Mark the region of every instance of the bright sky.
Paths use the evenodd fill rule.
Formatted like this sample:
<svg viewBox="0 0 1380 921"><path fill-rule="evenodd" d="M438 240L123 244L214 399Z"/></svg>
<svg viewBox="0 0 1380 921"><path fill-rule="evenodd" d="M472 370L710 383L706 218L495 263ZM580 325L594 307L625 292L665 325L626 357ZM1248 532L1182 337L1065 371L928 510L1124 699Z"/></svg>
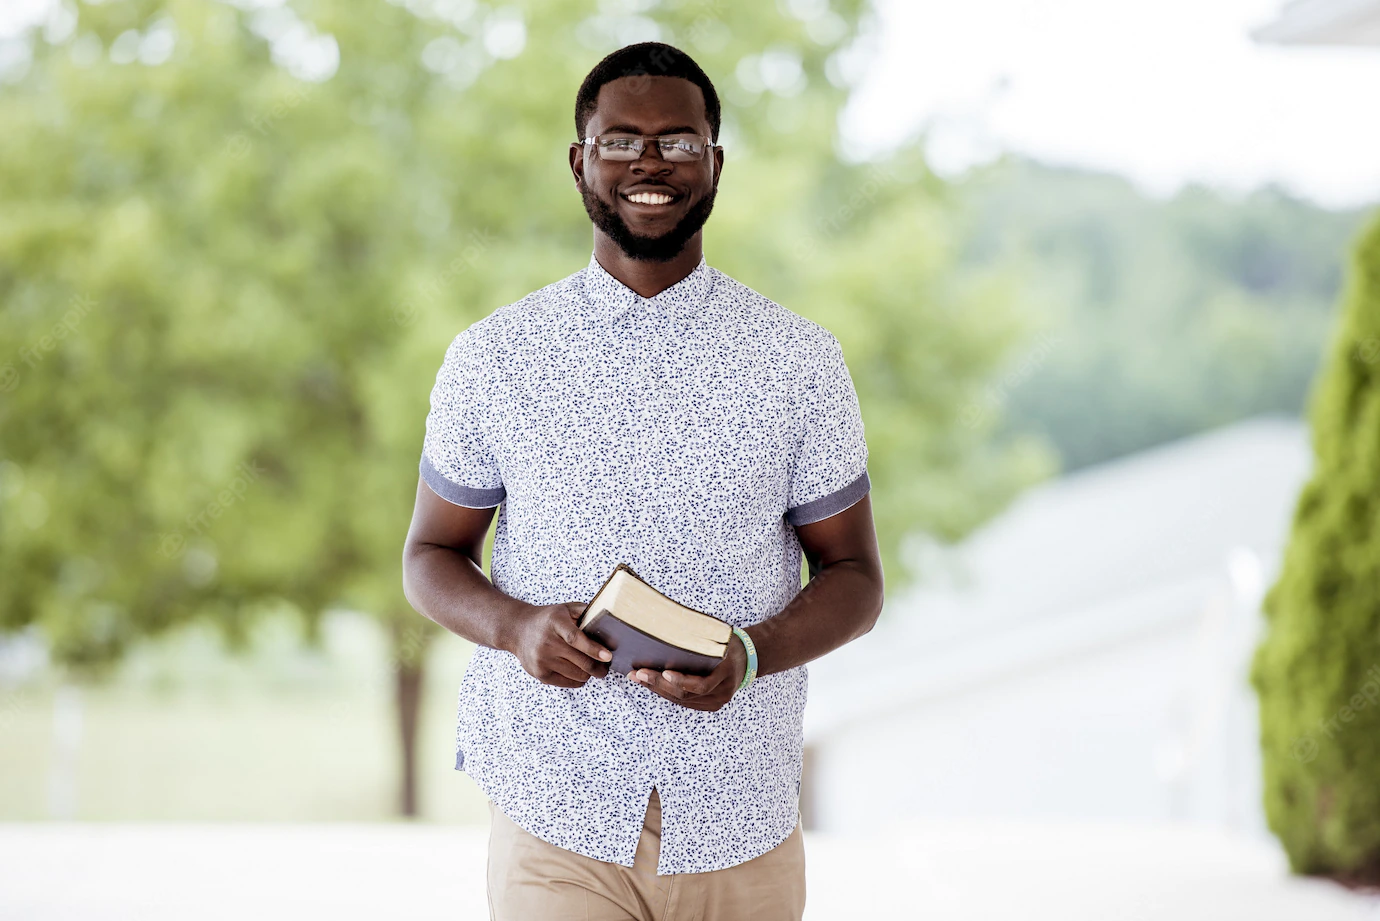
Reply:
<svg viewBox="0 0 1380 921"><path fill-rule="evenodd" d="M1380 48L1299 48L1257 45L1248 37L1251 28L1273 19L1283 0L874 0L881 14L877 53L865 56L870 68L843 120L863 151L879 151L928 125L931 131L930 160L939 172L951 175L1007 149L1050 162L1101 169L1129 176L1148 192L1167 195L1189 180L1244 190L1272 181L1329 206L1350 206L1380 202ZM53 0L0 0L0 37L24 21L41 20ZM828 0L783 0L784 6L824 13ZM0 71L13 52L0 46Z"/></svg>
<svg viewBox="0 0 1380 921"><path fill-rule="evenodd" d="M1051 162L1097 168L1127 175L1148 191L1168 194L1190 179L1244 190L1274 179L1297 193L1335 207L1380 202L1380 48L1303 48L1257 45L1248 30L1274 18L1279 0L879 0L883 23L878 55L843 121L871 149L884 148L929 123L932 129L931 158L937 170L952 174L1005 148Z"/></svg>

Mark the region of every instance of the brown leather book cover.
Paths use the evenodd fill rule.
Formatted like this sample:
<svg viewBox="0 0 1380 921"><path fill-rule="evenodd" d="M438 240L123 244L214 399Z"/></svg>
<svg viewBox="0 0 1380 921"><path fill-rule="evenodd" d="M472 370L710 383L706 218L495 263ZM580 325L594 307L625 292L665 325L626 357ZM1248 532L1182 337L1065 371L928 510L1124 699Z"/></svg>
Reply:
<svg viewBox="0 0 1380 921"><path fill-rule="evenodd" d="M722 656L715 657L681 648L649 634L619 619L611 613L605 612L587 628L583 622L597 612L587 609L581 621L582 628L591 637L613 652L609 667L609 673L624 675L635 669L673 670L692 675L708 675L722 660ZM650 585L625 564L620 563L595 594L595 600L621 568L644 584Z"/></svg>

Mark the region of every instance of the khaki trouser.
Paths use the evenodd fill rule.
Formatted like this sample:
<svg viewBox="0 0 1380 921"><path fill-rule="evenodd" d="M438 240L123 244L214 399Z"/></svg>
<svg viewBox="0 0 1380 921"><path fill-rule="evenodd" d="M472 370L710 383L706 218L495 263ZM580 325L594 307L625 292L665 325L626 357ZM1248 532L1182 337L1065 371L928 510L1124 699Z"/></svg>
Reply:
<svg viewBox="0 0 1380 921"><path fill-rule="evenodd" d="M491 821L487 876L491 921L801 921L805 902L805 860L802 829L799 824L779 846L751 860L717 871L657 876L656 871L660 842L661 812L658 792L653 789L632 868L593 859L551 844L525 831L489 802Z"/></svg>

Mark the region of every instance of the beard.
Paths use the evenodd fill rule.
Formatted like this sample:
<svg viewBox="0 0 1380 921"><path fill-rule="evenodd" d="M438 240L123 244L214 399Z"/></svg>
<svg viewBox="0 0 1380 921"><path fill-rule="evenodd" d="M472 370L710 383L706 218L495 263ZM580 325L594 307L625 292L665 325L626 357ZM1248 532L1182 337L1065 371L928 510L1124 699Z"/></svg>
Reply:
<svg viewBox="0 0 1380 921"><path fill-rule="evenodd" d="M671 230L658 237L649 237L635 234L615 210L596 195L581 177L579 186L585 208L593 224L607 235L629 258L640 261L663 262L672 260L682 252L686 243L701 230L711 213L717 189L712 189L708 195L692 206Z"/></svg>

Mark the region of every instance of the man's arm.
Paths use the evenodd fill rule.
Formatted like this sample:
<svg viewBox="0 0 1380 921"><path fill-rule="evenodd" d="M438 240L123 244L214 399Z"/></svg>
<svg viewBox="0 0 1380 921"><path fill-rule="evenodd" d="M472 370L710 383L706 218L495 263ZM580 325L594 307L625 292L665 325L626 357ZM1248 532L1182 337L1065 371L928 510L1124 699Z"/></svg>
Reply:
<svg viewBox="0 0 1380 921"><path fill-rule="evenodd" d="M423 479L419 481L414 513L403 552L403 584L405 596L417 611L453 633L479 644L514 653L526 671L541 682L562 687L580 687L592 676L605 677L611 653L578 629L577 622L586 605L577 602L535 607L499 591L482 573L483 546L495 508L469 508L450 503L435 494Z"/></svg>
<svg viewBox="0 0 1380 921"><path fill-rule="evenodd" d="M883 602L884 579L868 494L843 512L796 529L813 577L782 611L745 630L758 651L758 675L784 671L813 660L867 633L879 618ZM707 677L686 676L678 672L641 669L629 675L660 695L694 709L716 710L729 700L746 670L746 651L735 636L723 663Z"/></svg>

